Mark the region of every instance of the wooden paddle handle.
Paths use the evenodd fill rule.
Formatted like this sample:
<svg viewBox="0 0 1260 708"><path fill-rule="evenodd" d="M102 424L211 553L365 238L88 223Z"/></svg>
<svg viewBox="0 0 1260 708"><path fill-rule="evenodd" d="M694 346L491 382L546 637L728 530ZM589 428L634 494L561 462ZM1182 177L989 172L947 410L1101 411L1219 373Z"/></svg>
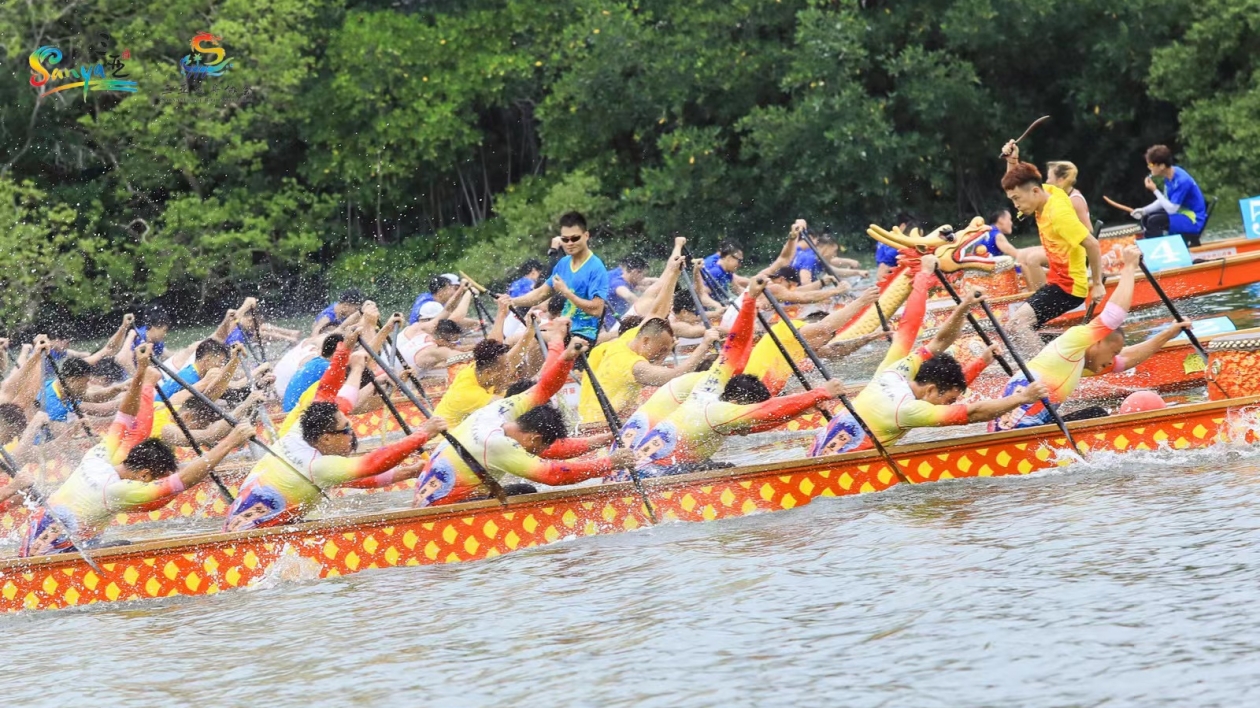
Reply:
<svg viewBox="0 0 1260 708"><path fill-rule="evenodd" d="M1115 208L1123 211L1127 214L1131 214L1136 209L1134 208L1120 203L1104 195L1103 198L1106 203Z"/></svg>
<svg viewBox="0 0 1260 708"><path fill-rule="evenodd" d="M479 293L483 293L488 292L486 288L482 286L462 271L457 271L461 278L467 281L473 289Z"/></svg>
<svg viewBox="0 0 1260 708"><path fill-rule="evenodd" d="M1048 114L1037 119L1032 123L1028 127L1014 142L1017 144L1025 138L1037 127L1043 123L1049 121L1050 117Z"/></svg>

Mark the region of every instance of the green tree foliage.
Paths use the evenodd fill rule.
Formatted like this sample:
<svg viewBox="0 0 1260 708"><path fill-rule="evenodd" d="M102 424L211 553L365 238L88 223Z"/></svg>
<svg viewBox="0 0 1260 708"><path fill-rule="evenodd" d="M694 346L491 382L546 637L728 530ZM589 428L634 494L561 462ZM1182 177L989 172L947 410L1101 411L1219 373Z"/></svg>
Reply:
<svg viewBox="0 0 1260 708"><path fill-rule="evenodd" d="M960 222L1001 204L999 146L1043 113L1054 118L1023 145L1030 160L1075 160L1086 197L1141 198L1142 150L1157 141L1185 148L1185 161L1209 191L1231 195L1256 192L1260 172L1247 160L1259 140L1255 0L1134 0L1130 2L1002 0L696 0L681 3L662 0L223 0L100 0L86 5L57 0L0 0L0 214L6 278L0 316L10 326L31 318L45 303L83 316L158 298L193 313L246 290L298 308L310 304L297 286L311 281L375 288L386 302L404 306L435 272L462 270L485 282L502 281L523 258L541 255L562 211L582 209L597 226L597 249L609 259L632 250L659 257L676 231L706 248L729 236L764 256L797 215L832 225L855 248L870 248L861 231L904 210L931 222ZM45 97L29 84L28 56L39 46L57 46L78 64L130 50L126 70L140 86L137 94L65 92ZM185 78L178 67L198 31L219 35L233 67L220 78Z"/></svg>

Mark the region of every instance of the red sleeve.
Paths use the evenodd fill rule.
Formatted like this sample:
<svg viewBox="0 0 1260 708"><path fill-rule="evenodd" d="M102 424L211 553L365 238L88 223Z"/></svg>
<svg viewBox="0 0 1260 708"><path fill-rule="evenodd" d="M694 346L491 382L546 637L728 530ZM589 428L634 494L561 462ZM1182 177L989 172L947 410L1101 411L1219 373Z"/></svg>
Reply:
<svg viewBox="0 0 1260 708"><path fill-rule="evenodd" d="M563 343L556 340L549 345L549 354L540 372L538 382L529 390L527 399L531 408L544 404L560 391L567 380L572 368L573 362L563 359Z"/></svg>
<svg viewBox="0 0 1260 708"><path fill-rule="evenodd" d="M906 304L904 312L896 332L893 345L906 353L911 350L921 328L925 317L928 292L935 274L919 272L914 276L912 292Z"/></svg>
<svg viewBox="0 0 1260 708"><path fill-rule="evenodd" d="M600 457L595 459L572 462L551 461L533 471L530 478L550 486L559 486L573 484L605 474L613 469L609 457Z"/></svg>
<svg viewBox="0 0 1260 708"><path fill-rule="evenodd" d="M426 443L429 439L427 432L422 430L413 433L396 443L382 447L355 459L357 464L355 471L355 476L360 477L379 474L394 467L403 461L409 455Z"/></svg>
<svg viewBox="0 0 1260 708"><path fill-rule="evenodd" d="M987 367L989 363L983 357L979 357L968 363L964 370L965 381L970 386L975 380Z"/></svg>
<svg viewBox="0 0 1260 708"><path fill-rule="evenodd" d="M551 445L542 451L538 456L545 459L568 459L582 455L607 444L599 438L593 436L584 438L564 438L557 440Z"/></svg>
<svg viewBox="0 0 1260 708"><path fill-rule="evenodd" d="M340 342L337 346L328 368L320 380L314 400L318 402L334 402L341 408L343 413L348 413L349 407L342 403L348 404L350 402L338 399L337 394L346 380L350 353L344 342Z"/></svg>
<svg viewBox="0 0 1260 708"><path fill-rule="evenodd" d="M724 364L732 368L736 374L742 373L748 361L753 347L755 318L757 310L756 299L746 296L724 344L722 354Z"/></svg>
<svg viewBox="0 0 1260 708"><path fill-rule="evenodd" d="M707 421L713 430L727 432L738 430L749 430L754 428L760 431L769 430L797 416L804 411L821 402L829 399L830 395L823 389L816 389L809 391L804 391L791 395L772 398L760 403L735 407L735 415L726 420ZM706 411L706 418L713 407L712 404Z"/></svg>

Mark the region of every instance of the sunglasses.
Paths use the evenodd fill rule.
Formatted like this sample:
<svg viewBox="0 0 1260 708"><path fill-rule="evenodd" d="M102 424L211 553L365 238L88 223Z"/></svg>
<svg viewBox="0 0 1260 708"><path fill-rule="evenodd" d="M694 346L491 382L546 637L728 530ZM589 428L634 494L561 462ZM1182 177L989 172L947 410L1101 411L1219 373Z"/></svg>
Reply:
<svg viewBox="0 0 1260 708"><path fill-rule="evenodd" d="M575 243L579 242L582 238L582 236L576 236L572 237L560 237L560 241L563 243Z"/></svg>
<svg viewBox="0 0 1260 708"><path fill-rule="evenodd" d="M728 256L730 258L734 259L737 263L741 264L744 260L744 256L738 256L733 254Z"/></svg>

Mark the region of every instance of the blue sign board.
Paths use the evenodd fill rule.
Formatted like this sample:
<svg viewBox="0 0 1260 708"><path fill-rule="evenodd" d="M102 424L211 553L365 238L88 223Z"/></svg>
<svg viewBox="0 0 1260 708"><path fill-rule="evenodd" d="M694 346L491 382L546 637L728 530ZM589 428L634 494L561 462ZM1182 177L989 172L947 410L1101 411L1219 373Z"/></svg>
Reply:
<svg viewBox="0 0 1260 708"><path fill-rule="evenodd" d="M1236 326L1228 316L1220 316L1199 320L1195 320L1192 326L1192 330L1196 337L1201 338L1226 333L1233 332L1237 330ZM1171 340L1174 341L1179 341L1188 339L1184 332Z"/></svg>
<svg viewBox="0 0 1260 708"><path fill-rule="evenodd" d="M1239 200L1246 237L1250 239L1260 238L1260 197L1253 197Z"/></svg>
<svg viewBox="0 0 1260 708"><path fill-rule="evenodd" d="M1193 264L1193 259L1183 239L1178 235L1139 239L1136 243L1141 250L1147 267L1153 272L1175 268L1187 267Z"/></svg>

